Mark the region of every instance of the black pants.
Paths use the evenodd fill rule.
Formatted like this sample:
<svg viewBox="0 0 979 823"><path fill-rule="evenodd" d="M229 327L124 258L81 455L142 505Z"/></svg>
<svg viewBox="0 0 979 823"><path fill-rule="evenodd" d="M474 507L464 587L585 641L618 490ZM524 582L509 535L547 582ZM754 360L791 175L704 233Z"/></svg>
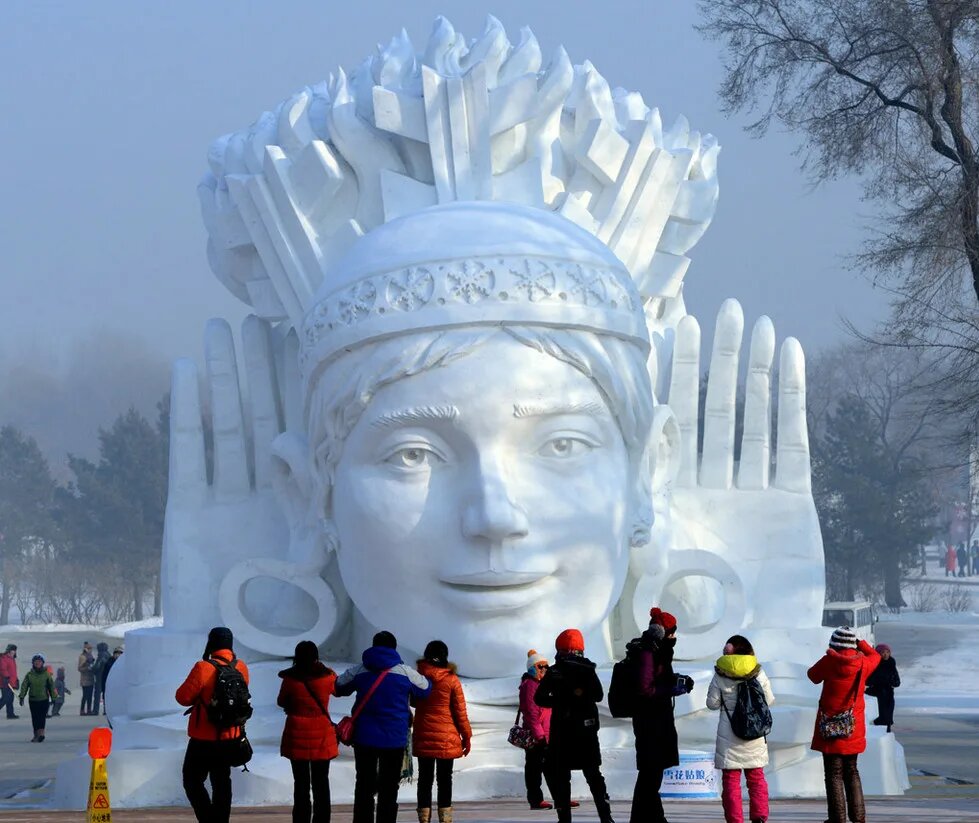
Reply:
<svg viewBox="0 0 979 823"><path fill-rule="evenodd" d="M294 804L292 818L294 823L329 823L331 815L331 799L329 778L330 760L290 760L294 779ZM312 793L312 804L310 799Z"/></svg>
<svg viewBox="0 0 979 823"><path fill-rule="evenodd" d="M663 769L640 769L637 775L630 815L630 823L665 823L666 819L660 795L660 790L664 774Z"/></svg>
<svg viewBox="0 0 979 823"><path fill-rule="evenodd" d="M100 712L103 693L101 684L97 681L93 687L92 698L92 713L98 715Z"/></svg>
<svg viewBox="0 0 979 823"><path fill-rule="evenodd" d="M0 709L6 708L6 717L10 719L15 717L14 706L14 691L9 685L0 688Z"/></svg>
<svg viewBox="0 0 979 823"><path fill-rule="evenodd" d="M560 823L564 823L571 820L571 769L564 766L559 762L552 765L552 778L548 785L551 790ZM599 765L595 764L581 769L592 795L600 821L610 820L610 806L606 784ZM544 767L547 768L547 760Z"/></svg>
<svg viewBox="0 0 979 823"><path fill-rule="evenodd" d="M865 823L865 806L861 780L857 766L857 755L843 755L823 754L828 810L828 823L846 823L848 817L854 823Z"/></svg>
<svg viewBox="0 0 979 823"><path fill-rule="evenodd" d="M889 731L894 722L893 718L895 705L894 688L882 688L877 695L878 709L878 716L873 722L874 725L883 725L887 727Z"/></svg>
<svg viewBox="0 0 979 823"><path fill-rule="evenodd" d="M33 731L42 733L45 731L46 721L49 705L50 704L48 699L42 700L28 700L32 719Z"/></svg>
<svg viewBox="0 0 979 823"><path fill-rule="evenodd" d="M92 704L94 685L82 685L82 695L80 707L80 714L84 715L90 713L92 710Z"/></svg>
<svg viewBox="0 0 979 823"><path fill-rule="evenodd" d="M525 760L524 775L528 804L533 807L539 806L544 800L542 789L542 777L546 782L553 798L555 797L550 770L546 768L547 745L539 745L525 750Z"/></svg>
<svg viewBox="0 0 979 823"><path fill-rule="evenodd" d="M437 778L437 805L439 809L452 807L452 783L454 760L450 759L423 757L418 757L417 796L417 808L422 809L430 809L432 804L432 793L433 783Z"/></svg>
<svg viewBox="0 0 979 823"><path fill-rule="evenodd" d="M231 770L226 761L223 746L217 741L205 741L191 738L188 743L182 771L184 789L199 823L228 823L230 816L232 797ZM210 797L204 784L209 776L211 785Z"/></svg>
<svg viewBox="0 0 979 823"><path fill-rule="evenodd" d="M374 796L377 795L377 806L376 823L396 823L398 810L398 790L404 756L404 748L378 748L360 745L355 745L355 781L353 823L373 823L375 808Z"/></svg>

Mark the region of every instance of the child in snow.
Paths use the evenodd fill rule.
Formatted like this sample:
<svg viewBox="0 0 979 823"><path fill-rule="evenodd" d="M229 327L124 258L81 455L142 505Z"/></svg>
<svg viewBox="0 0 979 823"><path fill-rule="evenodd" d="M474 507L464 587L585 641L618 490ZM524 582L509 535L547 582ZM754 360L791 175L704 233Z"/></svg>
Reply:
<svg viewBox="0 0 979 823"><path fill-rule="evenodd" d="M57 693L57 697L52 701L51 717L59 716L61 709L64 704L66 694L72 694L66 685L66 671L64 666L57 668L55 679L55 686Z"/></svg>

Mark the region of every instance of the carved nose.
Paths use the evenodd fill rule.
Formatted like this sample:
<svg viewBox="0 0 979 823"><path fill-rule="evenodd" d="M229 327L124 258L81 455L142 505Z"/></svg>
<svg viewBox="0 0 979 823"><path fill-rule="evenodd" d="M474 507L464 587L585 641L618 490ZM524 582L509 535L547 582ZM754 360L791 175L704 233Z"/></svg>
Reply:
<svg viewBox="0 0 979 823"><path fill-rule="evenodd" d="M497 473L490 477L484 477L482 484L475 498L467 505L463 515L462 531L467 538L482 538L494 543L525 537L530 530L526 512L511 500L503 480Z"/></svg>

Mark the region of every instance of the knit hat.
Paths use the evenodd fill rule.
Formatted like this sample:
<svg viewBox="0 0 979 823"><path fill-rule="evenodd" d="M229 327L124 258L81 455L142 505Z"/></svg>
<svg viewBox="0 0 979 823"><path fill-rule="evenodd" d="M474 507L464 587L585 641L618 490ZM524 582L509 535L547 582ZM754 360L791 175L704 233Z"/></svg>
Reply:
<svg viewBox="0 0 979 823"><path fill-rule="evenodd" d="M888 653L892 653L891 647L887 644L883 643L879 643L874 649L880 654L886 651Z"/></svg>
<svg viewBox="0 0 979 823"><path fill-rule="evenodd" d="M210 630L202 659L206 660L216 651L223 649L233 650L233 634L230 628L221 626L215 627Z"/></svg>
<svg viewBox="0 0 979 823"><path fill-rule="evenodd" d="M393 649L397 649L397 641L395 637L390 631L383 630L376 633L373 638L372 645L376 647L384 647Z"/></svg>
<svg viewBox="0 0 979 823"><path fill-rule="evenodd" d="M446 666L448 662L448 649L446 644L440 640L432 640L426 646L424 652L424 658L430 663L436 666Z"/></svg>
<svg viewBox="0 0 979 823"><path fill-rule="evenodd" d="M557 636L555 643L557 652L584 652L584 640L581 632L576 629L566 629Z"/></svg>
<svg viewBox="0 0 979 823"><path fill-rule="evenodd" d="M650 625L656 624L662 626L667 634L674 632L677 627L677 620L671 613L663 611L657 607L653 607L650 611Z"/></svg>
<svg viewBox="0 0 979 823"><path fill-rule="evenodd" d="M547 662L547 660L544 656L539 654L536 650L530 649L527 654L527 662L526 669L531 675L535 674L535 670L538 663Z"/></svg>
<svg viewBox="0 0 979 823"><path fill-rule="evenodd" d="M857 649L857 636L849 626L841 626L834 630L830 640L829 647L836 650L849 649Z"/></svg>

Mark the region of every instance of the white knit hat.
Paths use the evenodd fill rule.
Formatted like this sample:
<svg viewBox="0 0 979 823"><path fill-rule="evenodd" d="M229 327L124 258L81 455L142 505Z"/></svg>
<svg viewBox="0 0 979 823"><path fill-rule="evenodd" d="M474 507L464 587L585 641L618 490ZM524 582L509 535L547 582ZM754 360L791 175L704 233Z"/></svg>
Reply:
<svg viewBox="0 0 979 823"><path fill-rule="evenodd" d="M528 672L533 673L537 664L541 662L547 662L547 658L539 654L536 650L532 649L528 651L526 668Z"/></svg>
<svg viewBox="0 0 979 823"><path fill-rule="evenodd" d="M841 626L834 630L830 640L829 647L836 650L847 649L857 649L857 637L853 630L847 626Z"/></svg>

